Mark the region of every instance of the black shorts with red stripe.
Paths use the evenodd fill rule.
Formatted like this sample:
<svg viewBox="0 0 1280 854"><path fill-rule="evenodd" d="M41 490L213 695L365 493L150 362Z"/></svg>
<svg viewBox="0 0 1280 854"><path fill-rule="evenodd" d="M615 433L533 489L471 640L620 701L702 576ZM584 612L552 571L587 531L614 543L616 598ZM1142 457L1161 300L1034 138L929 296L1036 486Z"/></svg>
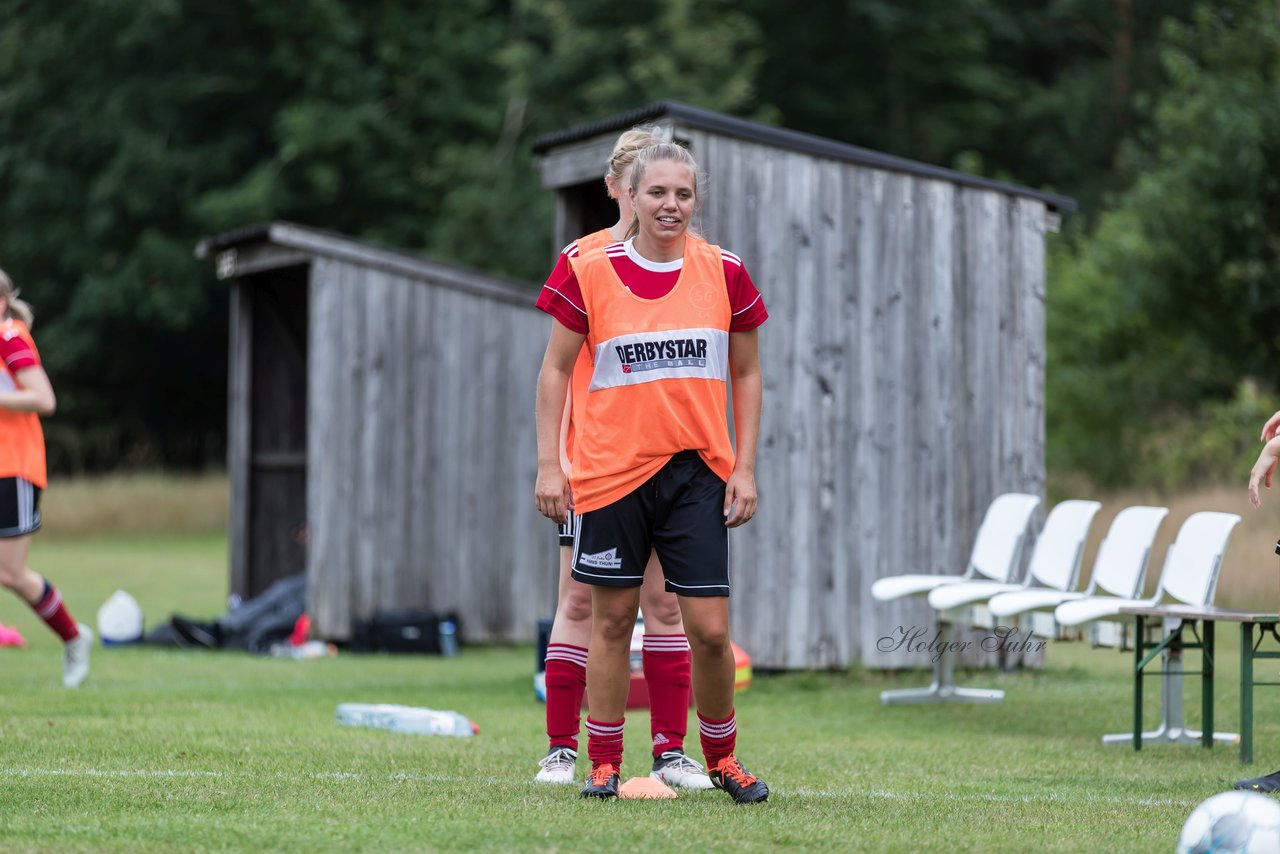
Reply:
<svg viewBox="0 0 1280 854"><path fill-rule="evenodd" d="M664 570L666 590L682 596L727 597L730 591L728 568L728 536L723 509L726 483L710 470L696 451L684 451L673 456L653 477L631 493L616 502L581 515L572 563L572 578L584 584L613 587L640 587L651 551L656 553Z"/></svg>
<svg viewBox="0 0 1280 854"><path fill-rule="evenodd" d="M16 477L0 478L0 538L12 538L28 535L39 529L41 525L40 502L42 490L24 478Z"/></svg>

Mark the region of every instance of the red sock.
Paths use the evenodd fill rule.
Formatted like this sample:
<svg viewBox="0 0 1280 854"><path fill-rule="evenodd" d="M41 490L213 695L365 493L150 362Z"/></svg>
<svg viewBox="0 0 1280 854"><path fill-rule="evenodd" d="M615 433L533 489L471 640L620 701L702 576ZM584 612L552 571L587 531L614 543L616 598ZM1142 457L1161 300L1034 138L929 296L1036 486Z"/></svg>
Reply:
<svg viewBox="0 0 1280 854"><path fill-rule="evenodd" d="M31 606L40 618L61 638L64 643L74 639L79 635L78 626L67 610L58 590L45 579L43 592L39 601Z"/></svg>
<svg viewBox="0 0 1280 854"><path fill-rule="evenodd" d="M655 758L666 750L683 750L687 729L691 679L691 658L689 645L685 634L655 635L646 633L643 637L643 670L649 695L653 752Z"/></svg>
<svg viewBox="0 0 1280 854"><path fill-rule="evenodd" d="M545 667L546 697L546 725L550 748L567 747L577 752L580 724L580 712L586 685L586 671L587 649L567 644L548 644Z"/></svg>
<svg viewBox="0 0 1280 854"><path fill-rule="evenodd" d="M602 765L611 764L620 771L623 751L623 741L624 719L614 722L601 722L593 720L588 714L586 725L588 736L588 753L593 769Z"/></svg>
<svg viewBox="0 0 1280 854"><path fill-rule="evenodd" d="M712 770L721 760L734 752L736 745L736 712L731 712L730 716L722 721L709 720L699 712L698 716L701 745L708 770Z"/></svg>

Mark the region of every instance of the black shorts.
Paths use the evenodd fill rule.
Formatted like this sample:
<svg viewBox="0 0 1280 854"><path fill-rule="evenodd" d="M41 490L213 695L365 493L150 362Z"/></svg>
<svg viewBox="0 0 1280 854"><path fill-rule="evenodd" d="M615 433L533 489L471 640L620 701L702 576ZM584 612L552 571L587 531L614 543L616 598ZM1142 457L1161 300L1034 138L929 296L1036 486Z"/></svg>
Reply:
<svg viewBox="0 0 1280 854"><path fill-rule="evenodd" d="M576 534L580 526L580 518L572 510L568 510L566 524L557 526L560 546L573 547Z"/></svg>
<svg viewBox="0 0 1280 854"><path fill-rule="evenodd" d="M579 582L595 586L640 587L651 551L656 552L664 571L666 590L684 596L728 596L730 590L728 570L728 536L723 509L726 485L693 450L677 454L647 482L623 498L607 506L582 514L572 562L572 577Z"/></svg>
<svg viewBox="0 0 1280 854"><path fill-rule="evenodd" d="M39 509L42 490L23 478L17 477L0 478L0 538L14 538L33 533L41 527L41 517Z"/></svg>

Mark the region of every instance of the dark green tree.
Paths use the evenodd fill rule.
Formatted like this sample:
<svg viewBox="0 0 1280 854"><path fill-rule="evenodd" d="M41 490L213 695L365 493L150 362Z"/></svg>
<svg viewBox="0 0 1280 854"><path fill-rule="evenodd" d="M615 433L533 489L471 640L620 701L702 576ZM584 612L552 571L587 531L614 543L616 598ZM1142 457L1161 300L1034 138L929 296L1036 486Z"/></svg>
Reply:
<svg viewBox="0 0 1280 854"><path fill-rule="evenodd" d="M657 10L634 9L621 19L588 2L537 3L476 0L428 4L315 0L278 4L158 0L123 5L100 0L67 5L3 0L0 32L0 260L40 311L37 333L61 399L60 415L48 424L52 461L62 468L105 468L128 463L198 464L218 459L225 425L226 292L191 252L200 236L277 218L299 221L498 272L537 279L548 264L550 199L539 185L528 147L537 134L665 97L683 97L720 109L740 109L750 96L753 26L727 3L674 0Z"/></svg>
<svg viewBox="0 0 1280 854"><path fill-rule="evenodd" d="M1033 0L852 0L791 5L749 0L744 4L761 26L766 58L757 82L761 100L782 125L928 162L1073 195L1081 201L1082 215L1067 222L1074 229L1097 213L1107 191L1125 187L1132 176L1119 172L1115 158L1121 139L1136 126L1138 105L1161 87L1158 47L1163 20L1187 18L1194 0L1142 3L1131 0L1060 0L1047 4Z"/></svg>
<svg viewBox="0 0 1280 854"><path fill-rule="evenodd" d="M1053 286L1050 291L1049 432L1052 461L1062 468L1085 470L1108 484L1167 479L1153 469L1201 425L1214 421L1214 411L1238 394L1248 396L1253 384L1274 390L1280 335L1280 188L1274 165L1280 162L1280 33L1272 0L1237 0L1200 6L1190 24L1169 23L1163 61L1170 84L1151 108L1150 125L1134 134L1124 156L1137 179L1079 248L1064 247L1054 260ZM1250 446L1255 425L1239 424L1236 433ZM1186 474L1211 476L1212 459Z"/></svg>
<svg viewBox="0 0 1280 854"><path fill-rule="evenodd" d="M551 195L541 188L530 147L536 136L620 113L659 100L675 100L736 114L751 114L754 97L754 81L761 60L757 27L728 0L670 0L661 4L604 5L592 0L518 0L508 14L502 46L494 56L506 80L496 92L495 127L486 137L457 138L449 149L455 179L447 216L440 218L426 248L438 256L539 281L547 273L551 210ZM476 235L501 236L501 248L477 241Z"/></svg>
<svg viewBox="0 0 1280 854"><path fill-rule="evenodd" d="M219 460L224 434L226 291L190 252L202 236L255 222L290 219L536 282L549 264L550 205L528 147L535 136L663 99L676 100L1077 196L1086 210L1067 224L1082 234L1112 197L1118 206L1080 246L1060 237L1051 290L1051 449L1071 466L1160 408L1229 395L1240 372L1262 374L1276 347L1273 337L1274 189L1261 163L1274 162L1274 71L1267 70L1271 0L1215 2L1188 25L1193 1L1033 0L832 0L798 5L702 0L606 6L589 0L480 0L419 4L395 0L298 0L281 4L164 0L63 4L0 0L0 260L39 310L36 332L61 399L60 413L48 424L53 461L61 467L105 468L128 463L198 464Z"/></svg>

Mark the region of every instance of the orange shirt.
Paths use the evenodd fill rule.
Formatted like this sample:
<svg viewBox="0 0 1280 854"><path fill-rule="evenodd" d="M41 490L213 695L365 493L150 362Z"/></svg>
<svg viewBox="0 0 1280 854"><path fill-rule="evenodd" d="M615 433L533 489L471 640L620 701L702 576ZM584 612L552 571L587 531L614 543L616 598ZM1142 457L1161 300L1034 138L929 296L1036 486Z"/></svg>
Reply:
<svg viewBox="0 0 1280 854"><path fill-rule="evenodd" d="M34 413L0 409L0 477L22 477L42 489L46 488L47 482L44 437L38 416ZM21 338L38 360L38 351L28 329L19 321L10 319L0 321L0 335L7 339L16 336ZM6 364L0 372L0 389L11 390L20 387L16 377L17 372Z"/></svg>
<svg viewBox="0 0 1280 854"><path fill-rule="evenodd" d="M681 450L697 450L712 471L727 482L735 462L727 421L728 338L732 314L719 247L687 235L682 269L675 287L662 298L644 299L628 291L602 248L571 259L590 321L587 342L592 354L592 371L586 395L574 408L576 431L571 480L576 512L585 513L613 503L638 488Z"/></svg>
<svg viewBox="0 0 1280 854"><path fill-rule="evenodd" d="M590 348L585 342L573 369L561 430L561 460L562 468L567 475L571 474L575 433L574 420L582 417L581 407L585 402L588 386L590 381L593 364ZM609 229L604 229L578 239L576 245L579 257L615 242Z"/></svg>

